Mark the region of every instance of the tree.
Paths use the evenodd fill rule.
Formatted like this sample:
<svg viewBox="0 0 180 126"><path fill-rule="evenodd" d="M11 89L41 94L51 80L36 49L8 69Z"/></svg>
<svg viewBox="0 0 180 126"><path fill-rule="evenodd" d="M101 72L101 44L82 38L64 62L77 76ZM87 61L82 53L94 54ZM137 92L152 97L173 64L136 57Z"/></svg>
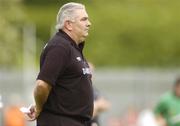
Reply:
<svg viewBox="0 0 180 126"><path fill-rule="evenodd" d="M22 55L21 57L22 51L22 29L21 31L24 22L25 20L25 14L23 13L22 6L22 1L18 0L0 0L0 41L0 68L6 68L10 66L15 67L16 67L21 64L21 63Z"/></svg>

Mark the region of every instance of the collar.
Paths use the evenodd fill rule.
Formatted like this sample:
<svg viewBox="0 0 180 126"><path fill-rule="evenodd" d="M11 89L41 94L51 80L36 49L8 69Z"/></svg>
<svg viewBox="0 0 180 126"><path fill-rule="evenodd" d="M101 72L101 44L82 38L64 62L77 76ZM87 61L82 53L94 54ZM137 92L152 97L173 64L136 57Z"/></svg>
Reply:
<svg viewBox="0 0 180 126"><path fill-rule="evenodd" d="M69 35L62 30L61 29L55 34L60 35L62 35L64 39L65 37L66 41L67 39L69 43L70 42L71 45L77 49L82 52L82 51L84 47L85 42L83 42L78 45L76 43Z"/></svg>

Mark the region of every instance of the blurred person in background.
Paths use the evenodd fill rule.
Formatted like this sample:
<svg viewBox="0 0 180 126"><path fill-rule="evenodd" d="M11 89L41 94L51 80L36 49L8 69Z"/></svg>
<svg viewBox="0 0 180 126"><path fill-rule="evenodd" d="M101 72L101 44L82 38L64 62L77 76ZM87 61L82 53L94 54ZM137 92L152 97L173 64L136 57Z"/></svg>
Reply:
<svg viewBox="0 0 180 126"><path fill-rule="evenodd" d="M128 107L126 114L125 112L124 120L125 126L137 126L138 114L139 114L136 107L131 105Z"/></svg>
<svg viewBox="0 0 180 126"><path fill-rule="evenodd" d="M4 126L24 126L26 125L25 118L23 114L19 109L19 106L13 105L15 106L9 106L5 108L4 116L4 120L3 123L4 121Z"/></svg>
<svg viewBox="0 0 180 126"><path fill-rule="evenodd" d="M144 109L146 110L142 110L139 114L139 117L138 117L136 126L160 126L162 125L158 125L154 114L152 109Z"/></svg>
<svg viewBox="0 0 180 126"><path fill-rule="evenodd" d="M94 102L93 118L92 119L90 122L91 124L91 126L100 126L99 119L100 114L101 114L106 111L110 108L110 102L104 97L102 95L99 91L95 86L94 84L93 86ZM94 70L95 68L93 64L89 62L88 62L92 75L92 80L94 76Z"/></svg>
<svg viewBox="0 0 180 126"><path fill-rule="evenodd" d="M23 106L25 104L22 101L20 94L16 93L10 93L9 95L8 93L8 98L6 100L6 105L4 105L3 110L3 125L1 126L26 126L26 120L24 115L20 110L19 108Z"/></svg>
<svg viewBox="0 0 180 126"><path fill-rule="evenodd" d="M110 117L107 122L107 126L126 126L124 124L124 120L123 120L118 117Z"/></svg>
<svg viewBox="0 0 180 126"><path fill-rule="evenodd" d="M155 113L157 121L159 125L160 126L180 126L180 78L177 78L173 87L173 90L166 93L162 96L159 102L155 108Z"/></svg>
<svg viewBox="0 0 180 126"><path fill-rule="evenodd" d="M3 113L4 115L3 111L4 105L3 104L2 95L0 93L0 125L3 125Z"/></svg>
<svg viewBox="0 0 180 126"><path fill-rule="evenodd" d="M30 120L37 120L37 126L88 126L88 122L92 118L93 110L93 94L91 76L90 70L85 58L82 52L84 45L85 38L88 36L88 31L91 24L89 20L88 15L86 11L85 6L79 3L70 2L62 6L59 11L57 15L57 22L56 29L58 30L52 39L50 39L42 52L40 62L40 71L37 78L36 85L34 91L34 95L35 105L31 106L30 111L27 115L29 116Z"/></svg>

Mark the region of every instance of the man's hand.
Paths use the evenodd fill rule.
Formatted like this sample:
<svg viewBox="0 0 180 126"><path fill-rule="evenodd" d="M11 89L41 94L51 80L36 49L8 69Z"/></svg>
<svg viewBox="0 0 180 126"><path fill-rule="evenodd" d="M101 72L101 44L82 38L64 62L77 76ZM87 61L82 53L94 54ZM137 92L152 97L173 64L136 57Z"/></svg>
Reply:
<svg viewBox="0 0 180 126"><path fill-rule="evenodd" d="M35 105L31 105L30 107L26 109L27 108L22 108L22 110L21 110L24 114L28 116L29 119L26 120L32 121L36 120L42 110L43 106L47 99L52 88L51 85L42 80L37 80L36 82L36 86L34 90L34 93Z"/></svg>
<svg viewBox="0 0 180 126"><path fill-rule="evenodd" d="M37 109L35 105L31 105L29 109L31 111L28 113L26 113L29 118L28 121L32 121L36 120L39 115L41 111L42 110Z"/></svg>

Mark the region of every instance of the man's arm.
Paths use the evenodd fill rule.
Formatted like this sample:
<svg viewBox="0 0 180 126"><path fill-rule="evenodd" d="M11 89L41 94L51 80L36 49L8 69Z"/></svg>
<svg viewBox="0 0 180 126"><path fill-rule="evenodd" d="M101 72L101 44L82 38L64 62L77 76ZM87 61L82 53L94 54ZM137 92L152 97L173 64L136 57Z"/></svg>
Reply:
<svg viewBox="0 0 180 126"><path fill-rule="evenodd" d="M42 108L48 97L52 87L51 86L50 84L46 83L46 82L41 80L37 80L36 82L36 86L34 90L34 97L36 109L37 114L39 114L41 112Z"/></svg>
<svg viewBox="0 0 180 126"><path fill-rule="evenodd" d="M46 82L41 80L37 80L36 82L36 86L34 90L34 95L35 105L30 108L31 113L28 113L28 115L30 118L30 120L35 120L39 115L42 110L42 108L45 102L46 102L50 92L52 88L51 85Z"/></svg>
<svg viewBox="0 0 180 126"><path fill-rule="evenodd" d="M157 122L158 126L167 126L167 121L164 116L165 114L166 116L168 109L167 105L167 101L164 97L160 99L154 110L156 122Z"/></svg>
<svg viewBox="0 0 180 126"><path fill-rule="evenodd" d="M162 115L156 115L156 118L155 118L158 125L159 126L167 126L167 123L165 119Z"/></svg>

